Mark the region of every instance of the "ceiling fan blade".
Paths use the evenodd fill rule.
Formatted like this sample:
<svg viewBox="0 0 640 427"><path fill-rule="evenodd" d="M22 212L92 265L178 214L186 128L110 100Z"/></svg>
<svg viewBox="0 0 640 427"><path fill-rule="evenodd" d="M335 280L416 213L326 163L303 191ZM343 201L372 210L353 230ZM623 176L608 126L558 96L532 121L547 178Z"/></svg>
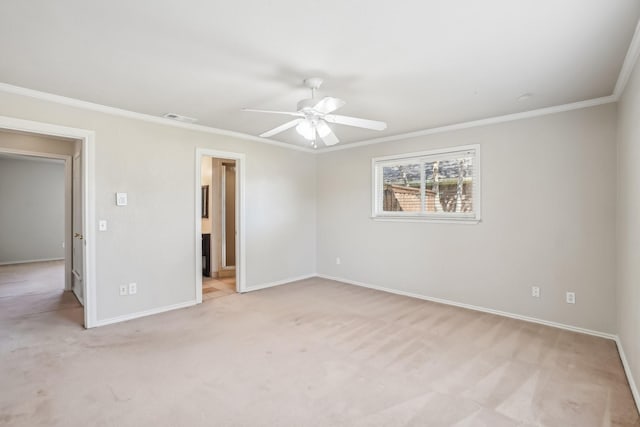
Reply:
<svg viewBox="0 0 640 427"><path fill-rule="evenodd" d="M302 121L304 119L295 119L293 120L288 122L273 129L263 133L259 136L262 137L267 138L282 132L295 126L299 124L298 123Z"/></svg>
<svg viewBox="0 0 640 427"><path fill-rule="evenodd" d="M313 108L317 112L321 114L325 114L330 113L344 106L346 102L340 99L332 97L325 97L318 102Z"/></svg>
<svg viewBox="0 0 640 427"><path fill-rule="evenodd" d="M242 111L251 112L267 113L287 115L299 117L304 117L304 114L297 112L291 112L279 111L269 110L255 109L243 108Z"/></svg>
<svg viewBox="0 0 640 427"><path fill-rule="evenodd" d="M352 117L339 115L327 115L323 118L330 123L334 123L339 124L357 127L380 131L387 128L387 124L384 122L371 120Z"/></svg>
<svg viewBox="0 0 640 427"><path fill-rule="evenodd" d="M327 146L332 146L340 142L336 135L333 132L326 122L321 120L316 126L317 133L325 144Z"/></svg>

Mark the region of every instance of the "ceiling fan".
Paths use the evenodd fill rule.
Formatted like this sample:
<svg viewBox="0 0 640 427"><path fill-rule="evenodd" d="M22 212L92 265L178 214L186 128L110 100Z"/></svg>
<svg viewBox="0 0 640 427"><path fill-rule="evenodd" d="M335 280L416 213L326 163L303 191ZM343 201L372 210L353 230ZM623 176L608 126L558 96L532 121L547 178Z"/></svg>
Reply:
<svg viewBox="0 0 640 427"><path fill-rule="evenodd" d="M279 114L293 116L297 118L259 135L267 138L295 127L297 132L310 142L313 147L317 148L316 135L320 138L326 146L331 146L340 142L327 123L344 125L380 131L385 129L388 125L384 122L332 114L336 110L345 105L345 101L332 97L325 97L321 99L315 99L315 93L324 81L320 78L315 77L304 80L304 85L311 89L312 95L310 99L305 99L298 102L296 112L277 111L245 108L243 111Z"/></svg>

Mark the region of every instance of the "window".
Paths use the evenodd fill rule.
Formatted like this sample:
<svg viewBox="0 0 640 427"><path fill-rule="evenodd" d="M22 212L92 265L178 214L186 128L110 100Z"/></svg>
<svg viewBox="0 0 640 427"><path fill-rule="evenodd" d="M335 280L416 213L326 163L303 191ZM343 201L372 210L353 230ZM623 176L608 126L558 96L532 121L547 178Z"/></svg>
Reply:
<svg viewBox="0 0 640 427"><path fill-rule="evenodd" d="M476 222L480 220L480 149L479 144L461 147L377 158L372 159L373 179L373 203L372 216L377 219L434 220L446 221L451 220Z"/></svg>

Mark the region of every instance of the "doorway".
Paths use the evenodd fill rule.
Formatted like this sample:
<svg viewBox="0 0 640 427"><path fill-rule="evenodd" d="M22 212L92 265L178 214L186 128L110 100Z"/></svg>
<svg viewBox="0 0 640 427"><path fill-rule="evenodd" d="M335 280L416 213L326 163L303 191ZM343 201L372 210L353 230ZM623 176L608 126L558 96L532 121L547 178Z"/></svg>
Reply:
<svg viewBox="0 0 640 427"><path fill-rule="evenodd" d="M71 174L71 156L76 148L74 140L55 139L24 133L11 132L2 130L0 134L0 198L3 202L0 219L0 313L9 317L41 313L44 307L51 312L81 307L81 295L71 276L71 271L83 259L70 257L71 252L77 251L77 242L70 236L74 223L72 216L73 204ZM40 151L22 150L19 155L14 147L24 145L33 148L39 147ZM74 319L80 312L75 310ZM77 320L82 323L81 315Z"/></svg>
<svg viewBox="0 0 640 427"><path fill-rule="evenodd" d="M244 291L244 247L242 243L243 229L243 181L243 167L244 155L233 153L199 149L196 153L196 297L198 302Z"/></svg>
<svg viewBox="0 0 640 427"><path fill-rule="evenodd" d="M66 241L70 200L67 169L69 165L69 156L61 155L42 156L8 153L4 147L25 136L0 130L0 199L2 203L0 210L0 319L7 319L49 311L55 311L82 307L71 292L71 284L68 278L66 246L71 243ZM65 140L60 145L71 152L72 146ZM46 145L49 140L43 138L38 141ZM76 310L71 317L78 317L80 311Z"/></svg>
<svg viewBox="0 0 640 427"><path fill-rule="evenodd" d="M65 292L65 299L76 298L83 306L83 323L86 328L97 326L96 314L95 285L95 243L93 239L94 212L93 173L93 150L94 132L90 131L0 116L0 132L14 133L25 137L14 141L6 141L0 144L0 151L14 155L29 156L42 159L63 159L65 166L65 174L64 255L64 289L71 292ZM34 139L44 137L72 147L70 152L62 152L58 149L51 149ZM74 162L77 169L74 176L73 170ZM74 177L76 181L75 189L73 185ZM30 136L35 140L27 140Z"/></svg>

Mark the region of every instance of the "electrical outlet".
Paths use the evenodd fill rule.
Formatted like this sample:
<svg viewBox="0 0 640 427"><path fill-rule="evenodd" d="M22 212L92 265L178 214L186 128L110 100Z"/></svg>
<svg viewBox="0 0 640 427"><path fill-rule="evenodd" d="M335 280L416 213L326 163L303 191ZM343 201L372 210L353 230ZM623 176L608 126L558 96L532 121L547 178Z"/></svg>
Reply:
<svg viewBox="0 0 640 427"><path fill-rule="evenodd" d="M566 303L571 304L575 304L576 302L575 292L566 292Z"/></svg>
<svg viewBox="0 0 640 427"><path fill-rule="evenodd" d="M124 296L128 295L128 290L127 285L120 285L120 296Z"/></svg>
<svg viewBox="0 0 640 427"><path fill-rule="evenodd" d="M336 257L336 265L340 265L341 264L341 260L340 257Z"/></svg>
<svg viewBox="0 0 640 427"><path fill-rule="evenodd" d="M532 298L533 297L539 298L540 296L540 287L536 286L532 286L531 291Z"/></svg>
<svg viewBox="0 0 640 427"><path fill-rule="evenodd" d="M129 294L132 295L137 293L137 284L135 283L129 283L128 287L129 291Z"/></svg>

